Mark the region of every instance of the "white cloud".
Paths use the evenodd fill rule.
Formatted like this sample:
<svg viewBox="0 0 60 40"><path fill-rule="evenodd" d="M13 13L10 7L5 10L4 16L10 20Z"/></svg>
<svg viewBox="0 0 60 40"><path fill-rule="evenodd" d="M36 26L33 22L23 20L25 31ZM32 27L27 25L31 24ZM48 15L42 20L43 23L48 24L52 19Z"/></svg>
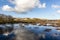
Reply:
<svg viewBox="0 0 60 40"><path fill-rule="evenodd" d="M2 10L10 11L14 11L13 10L10 6L6 5L4 6L3 6Z"/></svg>
<svg viewBox="0 0 60 40"><path fill-rule="evenodd" d="M57 10L57 13L60 13L60 10Z"/></svg>
<svg viewBox="0 0 60 40"><path fill-rule="evenodd" d="M41 4L39 0L12 0L8 1L15 5L15 7L13 8L7 5L5 5L1 8L5 11L13 11L21 13L22 12L26 12L31 10L32 9L37 7L38 8L46 8L46 3Z"/></svg>
<svg viewBox="0 0 60 40"><path fill-rule="evenodd" d="M60 7L60 5L52 5L52 9L53 8L59 9ZM60 13L60 10L55 11L58 13Z"/></svg>
<svg viewBox="0 0 60 40"><path fill-rule="evenodd" d="M46 8L46 3L44 3L41 5L40 3L39 8Z"/></svg>
<svg viewBox="0 0 60 40"><path fill-rule="evenodd" d="M52 8L60 8L60 5L52 5Z"/></svg>

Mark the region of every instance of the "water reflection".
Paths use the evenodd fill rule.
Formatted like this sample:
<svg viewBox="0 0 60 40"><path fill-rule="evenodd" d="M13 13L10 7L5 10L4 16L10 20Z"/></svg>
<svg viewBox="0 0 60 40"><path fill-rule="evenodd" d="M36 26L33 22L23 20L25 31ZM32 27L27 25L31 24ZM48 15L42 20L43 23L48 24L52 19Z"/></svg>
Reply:
<svg viewBox="0 0 60 40"><path fill-rule="evenodd" d="M0 40L11 40L15 39L16 35L14 34L12 25L10 24L1 24L0 27Z"/></svg>
<svg viewBox="0 0 60 40"><path fill-rule="evenodd" d="M31 31L35 33L35 34L39 36L39 40L60 40L60 30L56 30L56 27L48 26L34 26L30 25L25 27L26 29Z"/></svg>
<svg viewBox="0 0 60 40"><path fill-rule="evenodd" d="M32 32L36 35L38 40L60 40L60 30L56 30L56 27L48 26L40 26L34 25L28 24L30 25L24 25L24 28L28 29L27 30ZM20 29L20 26L22 25L18 24L13 24L14 28L14 30ZM1 27L5 28L6 26L11 27L13 26L9 24L5 24L7 25L0 25L0 27ZM13 31L12 33L11 31L10 35L14 35ZM8 33L6 34L5 32L5 35L10 34ZM10 40L11 40L11 39L10 38Z"/></svg>

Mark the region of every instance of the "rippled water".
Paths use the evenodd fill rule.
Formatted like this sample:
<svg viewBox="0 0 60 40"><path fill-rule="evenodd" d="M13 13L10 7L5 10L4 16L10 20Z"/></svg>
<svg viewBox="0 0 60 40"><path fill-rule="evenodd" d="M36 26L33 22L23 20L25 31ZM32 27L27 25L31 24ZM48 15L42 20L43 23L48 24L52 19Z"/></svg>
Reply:
<svg viewBox="0 0 60 40"><path fill-rule="evenodd" d="M30 31L39 36L41 38L38 40L60 40L60 31L55 29L57 28L56 27L48 26L43 26L31 25L26 25L23 27ZM20 28L20 24L14 24L14 29L19 29ZM0 25L0 27L5 27L5 25ZM47 28L48 30L51 29L50 31L45 31ZM6 25L10 26L12 25L8 24Z"/></svg>

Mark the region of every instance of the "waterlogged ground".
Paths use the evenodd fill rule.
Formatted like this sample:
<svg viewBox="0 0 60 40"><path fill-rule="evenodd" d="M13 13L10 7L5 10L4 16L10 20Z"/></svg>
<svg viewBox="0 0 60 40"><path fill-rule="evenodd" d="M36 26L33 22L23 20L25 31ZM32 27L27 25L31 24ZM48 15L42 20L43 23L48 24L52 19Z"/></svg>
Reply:
<svg viewBox="0 0 60 40"><path fill-rule="evenodd" d="M14 32L16 35L16 40L60 40L60 30L56 30L56 28L51 26L43 26L31 25L26 25L23 27L19 24L14 24ZM48 29L49 31L45 30ZM50 30L50 29L51 29L52 30Z"/></svg>
<svg viewBox="0 0 60 40"><path fill-rule="evenodd" d="M34 26L34 27L31 27L31 31L33 31L34 33L38 34L41 40L60 40L60 30L56 30L56 28L51 26ZM46 29L51 29L50 31L45 31ZM28 28L29 28L29 27ZM29 30L29 29L28 29ZM42 37L42 38L41 37Z"/></svg>
<svg viewBox="0 0 60 40"><path fill-rule="evenodd" d="M16 38L16 40L36 40L35 36L36 38L35 34L29 31L22 27L20 27L20 29L15 30L15 34L17 35Z"/></svg>

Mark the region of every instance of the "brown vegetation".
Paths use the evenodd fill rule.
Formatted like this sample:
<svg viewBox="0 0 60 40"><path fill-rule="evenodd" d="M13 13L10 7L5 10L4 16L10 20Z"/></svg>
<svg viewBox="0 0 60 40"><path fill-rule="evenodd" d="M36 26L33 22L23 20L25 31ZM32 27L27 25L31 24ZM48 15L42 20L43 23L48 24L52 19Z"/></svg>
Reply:
<svg viewBox="0 0 60 40"><path fill-rule="evenodd" d="M0 23L25 23L30 24L28 23L35 24L40 23L40 25L52 24L50 25L54 26L60 26L60 20L51 20L45 19L33 18L13 18L13 17L9 15L9 16L1 14L0 15Z"/></svg>

